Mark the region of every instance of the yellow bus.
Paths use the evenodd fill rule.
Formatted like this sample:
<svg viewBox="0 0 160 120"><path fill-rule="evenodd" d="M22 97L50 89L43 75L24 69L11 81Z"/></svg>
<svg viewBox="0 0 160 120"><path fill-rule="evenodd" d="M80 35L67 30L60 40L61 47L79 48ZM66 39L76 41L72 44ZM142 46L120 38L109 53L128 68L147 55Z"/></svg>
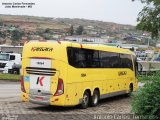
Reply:
<svg viewBox="0 0 160 120"><path fill-rule="evenodd" d="M22 57L22 72L21 81L22 101L30 102L40 104L60 106L72 106L79 105L83 108L87 108L89 106L96 106L100 99L106 98L118 95L125 94L130 94L132 92L137 90L137 84L136 73L137 69L136 64L136 58L135 54L128 50L120 48L107 46L103 45L87 44L83 44L71 42L63 41L30 41L24 45Z"/></svg>

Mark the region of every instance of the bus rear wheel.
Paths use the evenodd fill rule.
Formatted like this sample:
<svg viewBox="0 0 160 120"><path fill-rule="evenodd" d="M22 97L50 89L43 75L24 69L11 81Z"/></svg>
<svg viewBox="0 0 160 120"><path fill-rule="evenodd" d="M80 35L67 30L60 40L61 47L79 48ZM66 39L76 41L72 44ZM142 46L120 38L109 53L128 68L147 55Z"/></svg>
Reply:
<svg viewBox="0 0 160 120"><path fill-rule="evenodd" d="M128 95L130 98L133 92L133 84L131 83L129 87L129 91Z"/></svg>
<svg viewBox="0 0 160 120"><path fill-rule="evenodd" d="M99 99L99 91L98 90L94 90L93 96L91 98L91 106L94 107L98 105Z"/></svg>
<svg viewBox="0 0 160 120"><path fill-rule="evenodd" d="M88 107L89 103L89 99L90 97L88 92L86 90L83 95L81 106L82 109L86 109Z"/></svg>

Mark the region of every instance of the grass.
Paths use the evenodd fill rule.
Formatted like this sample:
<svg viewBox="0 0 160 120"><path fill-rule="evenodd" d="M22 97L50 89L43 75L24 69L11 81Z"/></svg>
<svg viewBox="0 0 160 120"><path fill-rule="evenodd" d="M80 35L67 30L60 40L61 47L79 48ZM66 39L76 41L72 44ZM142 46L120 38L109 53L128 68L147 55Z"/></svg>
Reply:
<svg viewBox="0 0 160 120"><path fill-rule="evenodd" d="M20 75L10 74L0 74L0 80L20 80Z"/></svg>
<svg viewBox="0 0 160 120"><path fill-rule="evenodd" d="M153 76L140 75L138 77L138 81L141 82L145 82L151 80L151 77Z"/></svg>
<svg viewBox="0 0 160 120"><path fill-rule="evenodd" d="M156 79L160 79L160 71L159 71L145 75L138 75L138 77L137 77L139 82L141 82L152 81L153 80L154 81Z"/></svg>

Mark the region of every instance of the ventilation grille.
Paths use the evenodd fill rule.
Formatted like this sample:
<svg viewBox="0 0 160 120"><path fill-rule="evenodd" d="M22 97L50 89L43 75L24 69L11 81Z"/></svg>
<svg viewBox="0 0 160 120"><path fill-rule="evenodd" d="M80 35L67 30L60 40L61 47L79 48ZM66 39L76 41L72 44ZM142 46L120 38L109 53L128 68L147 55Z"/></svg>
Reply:
<svg viewBox="0 0 160 120"><path fill-rule="evenodd" d="M52 68L46 68L32 67L26 67L26 72L29 74L40 75L53 76L56 74L56 69Z"/></svg>
<svg viewBox="0 0 160 120"><path fill-rule="evenodd" d="M0 63L0 68L4 68L6 64L7 63Z"/></svg>

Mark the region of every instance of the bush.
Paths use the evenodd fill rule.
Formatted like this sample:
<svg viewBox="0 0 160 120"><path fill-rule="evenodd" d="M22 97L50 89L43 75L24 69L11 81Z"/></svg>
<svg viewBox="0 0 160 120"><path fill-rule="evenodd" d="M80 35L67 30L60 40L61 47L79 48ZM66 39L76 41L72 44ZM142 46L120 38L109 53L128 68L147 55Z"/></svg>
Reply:
<svg viewBox="0 0 160 120"><path fill-rule="evenodd" d="M24 34L25 33L21 31L16 29L17 30L13 30L11 35L11 39L14 40L20 40Z"/></svg>
<svg viewBox="0 0 160 120"><path fill-rule="evenodd" d="M154 119L151 117L156 117L157 119L160 118L160 72L157 72L152 78L149 82L148 80L143 87L137 91L137 93L132 96L132 110L136 115L140 115L146 117L144 118L140 118L142 119L146 119L147 116L147 119L152 119L150 118Z"/></svg>
<svg viewBox="0 0 160 120"><path fill-rule="evenodd" d="M154 79L158 79L154 77L158 77L156 75L159 73L155 72L157 73L153 72L150 72L145 75L138 75L138 81L143 82L150 81Z"/></svg>

